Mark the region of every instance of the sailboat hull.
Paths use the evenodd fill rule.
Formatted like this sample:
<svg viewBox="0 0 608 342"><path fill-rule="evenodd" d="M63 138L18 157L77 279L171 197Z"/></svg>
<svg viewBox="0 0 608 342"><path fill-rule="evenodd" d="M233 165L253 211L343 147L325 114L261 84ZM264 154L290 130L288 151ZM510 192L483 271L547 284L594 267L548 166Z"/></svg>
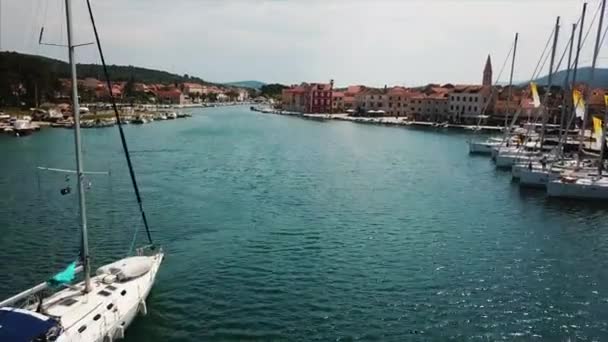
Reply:
<svg viewBox="0 0 608 342"><path fill-rule="evenodd" d="M494 146L498 146L499 144L492 143L486 142L469 142L469 153L472 154L485 154L489 155L492 153L492 149Z"/></svg>
<svg viewBox="0 0 608 342"><path fill-rule="evenodd" d="M570 181L566 181L562 179L555 180L547 183L547 194L552 197L599 200L608 200L608 178L604 178L594 179L588 177Z"/></svg>
<svg viewBox="0 0 608 342"><path fill-rule="evenodd" d="M89 293L83 294L70 288L61 291L45 300L45 314L54 317L59 317L61 324L65 329L57 339L56 342L74 342L91 341L100 342L111 341L122 338L127 328L140 312L145 313L146 309L145 302L155 281L157 272L164 257L164 253L160 252L150 257L150 269L144 274L136 278L124 281L111 281L117 277L106 273L91 278L92 289ZM75 286L82 289L85 283L79 283ZM71 299L78 301L66 307ZM126 262L131 258L125 258Z"/></svg>

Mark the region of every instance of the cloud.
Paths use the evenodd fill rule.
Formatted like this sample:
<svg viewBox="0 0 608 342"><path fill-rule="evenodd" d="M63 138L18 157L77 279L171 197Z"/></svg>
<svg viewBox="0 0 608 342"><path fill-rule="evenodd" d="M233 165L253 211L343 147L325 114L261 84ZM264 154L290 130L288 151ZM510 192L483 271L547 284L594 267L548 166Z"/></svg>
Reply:
<svg viewBox="0 0 608 342"><path fill-rule="evenodd" d="M560 49L564 47L569 34L569 24L577 19L582 5L582 0L482 0L438 0L322 1L318 0L228 1L92 0L108 62L158 68L180 73L186 73L217 81L252 79L290 83L305 81L326 81L332 78L339 84L365 83L374 85L395 84L417 85L432 82L479 83L487 54L492 54L496 72L505 58L517 30L521 35L515 78L521 81L529 78L551 31L557 15L561 15L564 28L561 34ZM60 39L63 26L62 0L2 0L2 48L62 57L67 54L60 49L37 46L38 27L44 22L48 39ZM73 1L78 41L90 41L93 37L83 1ZM84 48L78 51L79 60L87 62L99 61L94 48ZM581 60L590 59L590 48L595 34L593 30ZM598 0L590 2L589 12L594 13Z"/></svg>

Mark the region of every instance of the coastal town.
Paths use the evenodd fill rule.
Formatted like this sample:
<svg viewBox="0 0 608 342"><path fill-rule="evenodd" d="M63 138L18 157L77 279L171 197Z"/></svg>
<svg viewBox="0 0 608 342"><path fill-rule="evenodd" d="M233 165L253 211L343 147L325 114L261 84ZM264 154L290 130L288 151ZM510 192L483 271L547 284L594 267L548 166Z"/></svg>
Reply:
<svg viewBox="0 0 608 342"><path fill-rule="evenodd" d="M188 108L225 106L230 105L247 104L251 100L259 103L268 101L265 97L250 98L250 94L256 94L249 89L216 85L206 85L194 82L171 84L131 82L112 82L112 95L120 111L120 123L125 124L143 124L151 122L190 117L190 113L183 111ZM44 127L55 127L72 128L74 123L70 100L71 79L58 79L60 85L51 98L28 109L10 108L5 112L0 109L0 132L16 136L28 135ZM111 127L117 123L117 119L111 110L110 99L107 83L91 77L78 80L78 86L83 104L80 110L82 128L96 128ZM27 89L20 83L13 88L13 94L17 97L27 95Z"/></svg>
<svg viewBox="0 0 608 342"><path fill-rule="evenodd" d="M314 118L322 114L344 120L344 115L338 114L347 114L351 120L364 121L368 118L386 118L381 122L403 121L418 122L424 125L437 124L457 126L475 125L491 128L505 127L515 113L519 113L519 121L529 121L538 110L534 105L529 84L506 86L492 84L493 72L491 57L488 55L483 71L480 84L430 84L421 87L387 86L376 88L363 85L351 85L344 88L335 88L333 79L327 83L304 83L287 88L282 91L281 101L275 108L281 113L306 115ZM563 87L553 84L545 106L548 112L548 123L559 124L560 108L565 96ZM588 104L591 113L603 116L605 88L595 88L590 91ZM539 87L539 96L544 96L546 91L543 87ZM583 91L586 86L583 82L576 86Z"/></svg>

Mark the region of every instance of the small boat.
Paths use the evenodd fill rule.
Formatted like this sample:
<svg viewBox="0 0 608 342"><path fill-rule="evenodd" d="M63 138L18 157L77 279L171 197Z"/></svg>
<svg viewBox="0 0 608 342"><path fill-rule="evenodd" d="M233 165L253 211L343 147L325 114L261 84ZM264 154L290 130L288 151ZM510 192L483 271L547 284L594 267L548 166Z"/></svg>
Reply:
<svg viewBox="0 0 608 342"><path fill-rule="evenodd" d="M145 117L141 116L138 116L130 122L132 122L132 124L145 124L149 122Z"/></svg>
<svg viewBox="0 0 608 342"><path fill-rule="evenodd" d="M167 112L166 118L170 120L178 118L177 117L177 113L175 112L169 112L168 114Z"/></svg>
<svg viewBox="0 0 608 342"><path fill-rule="evenodd" d="M37 128L37 126L33 125L30 119L29 121L26 117L25 119L18 119L14 121L13 126L13 132L14 132L16 136L23 136L28 135L34 132Z"/></svg>

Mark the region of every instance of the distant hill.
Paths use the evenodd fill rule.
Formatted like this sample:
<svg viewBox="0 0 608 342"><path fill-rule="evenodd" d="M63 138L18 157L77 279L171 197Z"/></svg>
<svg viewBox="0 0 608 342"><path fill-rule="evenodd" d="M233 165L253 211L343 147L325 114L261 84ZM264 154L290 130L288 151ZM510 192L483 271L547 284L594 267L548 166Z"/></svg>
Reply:
<svg viewBox="0 0 608 342"><path fill-rule="evenodd" d="M231 86L246 88L257 89L257 90L262 89L260 88L266 84L266 83L259 81L253 80L249 80L247 81L240 81L234 82L224 83L224 85Z"/></svg>
<svg viewBox="0 0 608 342"><path fill-rule="evenodd" d="M596 68L593 82L591 87L608 88L608 69ZM591 67L580 68L577 72L577 82L589 83L591 71ZM552 81L553 85L563 85L566 75L566 70L561 70L556 73L553 77ZM537 84L542 85L546 85L548 82L548 77L544 76L536 80ZM572 74L571 72L570 78L572 78Z"/></svg>
<svg viewBox="0 0 608 342"><path fill-rule="evenodd" d="M187 75L179 75L163 71L132 66L112 65L108 65L110 76L113 81L127 81L132 77L136 82L149 83L161 83L165 84L185 82L195 82L212 85L216 83L208 82L200 78ZM41 68L60 78L70 78L69 64L67 62L42 56L25 54L14 52L0 52L0 65L8 69L12 69L17 73L25 67ZM78 78L95 77L93 78L103 79L103 69L101 65L97 64L77 64L77 70Z"/></svg>
<svg viewBox="0 0 608 342"><path fill-rule="evenodd" d="M0 52L0 107L11 106L31 106L36 103L35 94L38 94L38 99L42 101L53 98L57 92L62 87L59 78L70 78L70 71L69 64L64 61L41 56L25 54L14 52ZM226 88L224 85L208 82L200 78L187 75L179 75L163 71L132 66L108 65L111 80L116 81L169 84L188 82L198 83ZM77 64L78 79L91 77L104 80L102 65L92 64Z"/></svg>

